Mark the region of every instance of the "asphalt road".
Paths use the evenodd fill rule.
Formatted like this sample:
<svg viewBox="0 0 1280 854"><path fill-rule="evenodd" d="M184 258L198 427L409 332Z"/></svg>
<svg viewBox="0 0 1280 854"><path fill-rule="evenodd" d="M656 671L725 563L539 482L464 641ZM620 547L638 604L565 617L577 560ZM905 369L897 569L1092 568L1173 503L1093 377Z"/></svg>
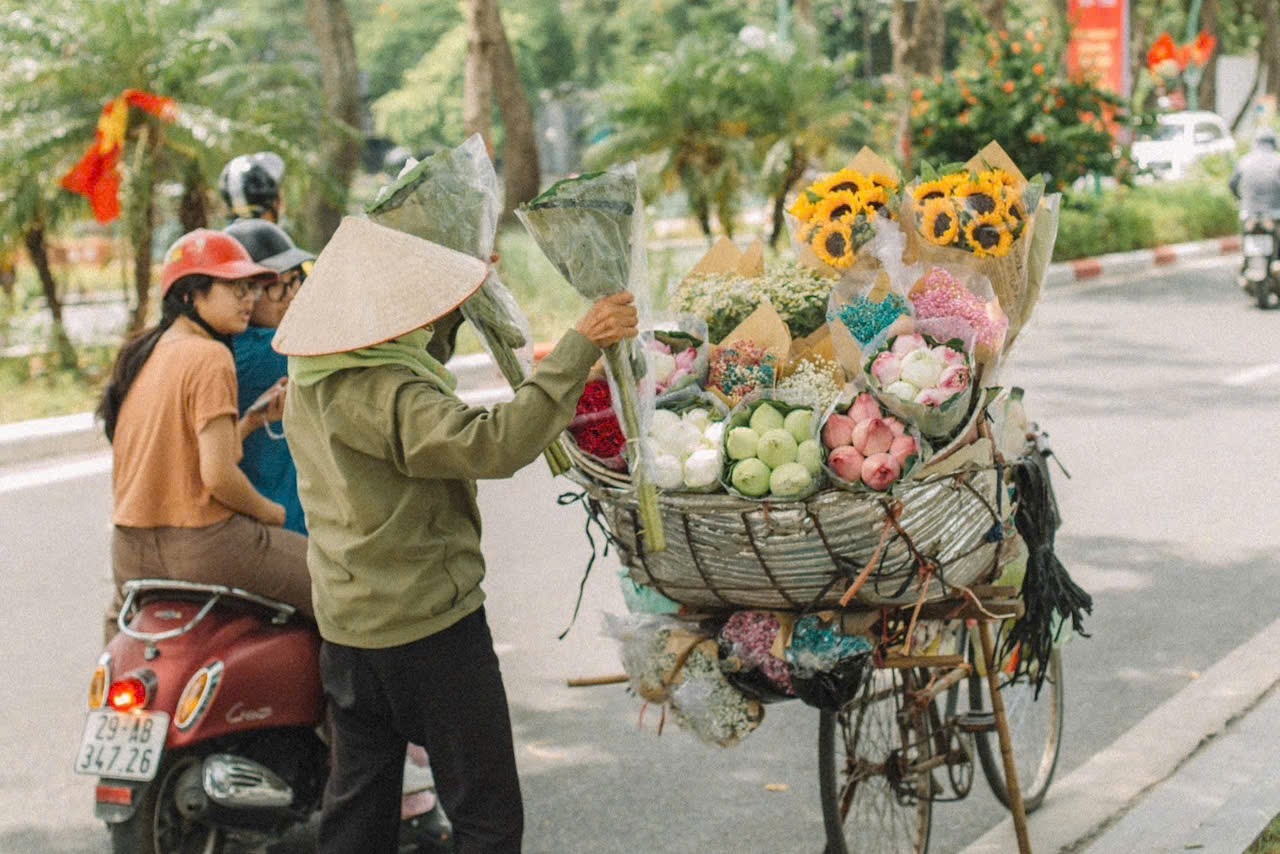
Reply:
<svg viewBox="0 0 1280 854"><path fill-rule="evenodd" d="M1280 397L1280 312L1261 313L1234 288L1231 259L1217 259L1147 275L1051 291L1015 347L1002 380L1027 389L1027 409L1044 426L1070 478L1054 473L1064 524L1057 539L1059 557L1096 600L1087 638L1075 638L1066 646L1066 731L1059 773L1065 773L1105 746L1241 642L1271 623L1280 608L1280 528L1273 519L1280 462L1267 440ZM589 553L582 509L555 503L573 484L553 481L540 460L512 480L481 486L490 567L488 608L510 694L527 812L526 850L532 854L634 854L638 852L819 852L823 846L816 773L817 713L798 703L773 704L762 727L736 748L709 748L670 722L659 735L659 709L644 709L622 686L568 688L567 678L620 672L615 642L601 634L604 613L624 613L614 556L596 560L576 623L564 642L555 639L569 621ZM108 488L104 457L33 471L0 471L0 571L8 609L0 628L0 672L9 697L0 711L0 852L102 854L110 848L92 815L92 779L74 776L71 764L82 726L84 694L98 648L101 609L107 598ZM936 806L932 851L956 852L1004 815L979 781L967 801Z"/></svg>

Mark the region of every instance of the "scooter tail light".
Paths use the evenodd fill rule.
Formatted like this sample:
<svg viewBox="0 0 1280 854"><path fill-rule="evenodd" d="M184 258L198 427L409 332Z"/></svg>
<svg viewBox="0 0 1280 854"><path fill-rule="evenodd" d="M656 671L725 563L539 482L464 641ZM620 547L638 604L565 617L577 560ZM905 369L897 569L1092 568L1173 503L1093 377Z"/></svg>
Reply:
<svg viewBox="0 0 1280 854"><path fill-rule="evenodd" d="M209 706L215 693L223 671L223 662L217 661L199 669L189 679L180 696L175 710L174 725L181 731L188 730L198 722Z"/></svg>
<svg viewBox="0 0 1280 854"><path fill-rule="evenodd" d="M134 710L145 709L154 693L156 682L154 675L148 671L138 671L111 682L106 694L106 706L118 712L125 712Z"/></svg>

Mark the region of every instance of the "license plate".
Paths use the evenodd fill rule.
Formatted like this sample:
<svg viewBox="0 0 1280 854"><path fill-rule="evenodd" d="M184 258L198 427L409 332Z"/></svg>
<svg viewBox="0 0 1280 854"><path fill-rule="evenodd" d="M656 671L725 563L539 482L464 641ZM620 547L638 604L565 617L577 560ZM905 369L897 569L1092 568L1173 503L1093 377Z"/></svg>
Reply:
<svg viewBox="0 0 1280 854"><path fill-rule="evenodd" d="M1243 255L1255 256L1259 255L1269 257L1273 254L1274 248L1273 236L1263 234L1259 235L1245 235L1243 242Z"/></svg>
<svg viewBox="0 0 1280 854"><path fill-rule="evenodd" d="M78 773L109 778L149 782L156 775L166 738L170 716L164 712L134 712L124 713L107 710L97 710L89 713L74 770Z"/></svg>

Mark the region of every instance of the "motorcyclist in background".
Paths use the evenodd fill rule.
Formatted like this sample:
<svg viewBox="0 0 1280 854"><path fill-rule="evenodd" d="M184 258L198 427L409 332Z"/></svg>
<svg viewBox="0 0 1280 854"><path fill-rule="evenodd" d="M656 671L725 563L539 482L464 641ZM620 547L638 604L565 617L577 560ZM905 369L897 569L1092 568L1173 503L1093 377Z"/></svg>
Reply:
<svg viewBox="0 0 1280 854"><path fill-rule="evenodd" d="M227 163L220 174L219 183L220 195L230 210L234 218L260 218L280 225L284 207L281 190L285 167L283 159L274 152L264 151L235 157Z"/></svg>
<svg viewBox="0 0 1280 854"><path fill-rule="evenodd" d="M1265 127L1256 134L1252 150L1240 159L1229 183L1230 190L1240 202L1242 216L1254 214L1274 214L1280 211L1280 155L1277 151L1277 137L1275 131Z"/></svg>

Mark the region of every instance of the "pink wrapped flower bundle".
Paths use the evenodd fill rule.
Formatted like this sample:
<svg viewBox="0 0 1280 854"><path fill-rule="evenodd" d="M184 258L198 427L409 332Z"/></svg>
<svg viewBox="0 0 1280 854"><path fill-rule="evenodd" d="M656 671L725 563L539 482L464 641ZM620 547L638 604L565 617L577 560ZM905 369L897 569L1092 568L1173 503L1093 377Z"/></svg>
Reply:
<svg viewBox="0 0 1280 854"><path fill-rule="evenodd" d="M967 348L977 353L980 361L994 359L1003 345L1008 327L1008 320L995 298L985 299L966 286L965 282L944 268L934 266L911 289L909 296L914 311L916 330L941 342L959 337Z"/></svg>
<svg viewBox="0 0 1280 854"><path fill-rule="evenodd" d="M896 336L869 358L864 367L870 390L888 411L916 427L927 437L944 437L957 427L967 413L973 390L972 362L970 356L954 338L943 344L918 332Z"/></svg>
<svg viewBox="0 0 1280 854"><path fill-rule="evenodd" d="M822 426L821 437L827 452L827 468L839 483L851 486L860 484L874 491L885 491L903 476L920 453L920 446L903 421L885 413L873 395L865 391L857 396L846 410L832 412Z"/></svg>

